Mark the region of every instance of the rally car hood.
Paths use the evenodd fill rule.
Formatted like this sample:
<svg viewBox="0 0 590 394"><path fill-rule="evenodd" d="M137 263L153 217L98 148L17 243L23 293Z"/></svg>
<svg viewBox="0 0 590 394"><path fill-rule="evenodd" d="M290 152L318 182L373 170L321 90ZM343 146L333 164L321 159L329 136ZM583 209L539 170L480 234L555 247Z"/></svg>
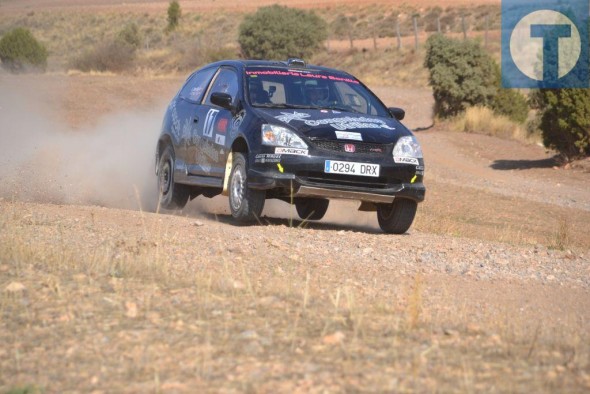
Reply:
<svg viewBox="0 0 590 394"><path fill-rule="evenodd" d="M395 143L401 136L412 135L409 130L394 118L387 118L349 112L330 110L306 109L276 109L256 108L256 110L265 121L269 123L288 127L296 130L308 138L314 140L324 140L359 141L372 143L387 144Z"/></svg>

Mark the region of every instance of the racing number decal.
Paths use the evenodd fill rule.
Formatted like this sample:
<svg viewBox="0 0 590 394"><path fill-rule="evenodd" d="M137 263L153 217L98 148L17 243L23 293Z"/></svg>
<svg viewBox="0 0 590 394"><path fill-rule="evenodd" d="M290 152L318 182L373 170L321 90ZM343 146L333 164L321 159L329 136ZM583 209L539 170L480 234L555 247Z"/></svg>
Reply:
<svg viewBox="0 0 590 394"><path fill-rule="evenodd" d="M207 114L205 119L203 131L203 135L207 137L212 138L215 121L217 116L220 111L215 109L210 109Z"/></svg>

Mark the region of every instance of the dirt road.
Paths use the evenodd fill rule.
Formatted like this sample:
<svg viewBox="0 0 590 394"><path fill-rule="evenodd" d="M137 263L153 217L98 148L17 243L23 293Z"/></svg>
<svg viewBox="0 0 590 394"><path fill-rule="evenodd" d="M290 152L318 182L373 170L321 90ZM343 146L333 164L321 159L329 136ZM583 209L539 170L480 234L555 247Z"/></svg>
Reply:
<svg viewBox="0 0 590 394"><path fill-rule="evenodd" d="M356 212L354 203L334 203L325 219L318 223L301 223L287 203L269 202L260 226L243 227L232 224L225 199L196 199L179 215L150 213L153 198L152 147L164 103L159 101L163 91L173 92L178 80L157 80L155 89L145 89L145 81L128 78L46 76L35 79L35 98L22 89L24 80L0 77L0 133L6 153L0 164L0 390L26 386L53 392L203 392L335 392L352 391L429 392L433 391L580 392L590 391L590 234L590 173L577 169L555 169L551 156L542 148L475 134L458 134L439 128L416 133L425 150L427 197L408 236L388 236L380 233L373 214ZM389 89L386 103L408 107L408 124L415 128L429 125L429 91ZM104 103L120 102L123 114L106 105L93 106L99 96ZM90 86L93 95L81 94Z"/></svg>

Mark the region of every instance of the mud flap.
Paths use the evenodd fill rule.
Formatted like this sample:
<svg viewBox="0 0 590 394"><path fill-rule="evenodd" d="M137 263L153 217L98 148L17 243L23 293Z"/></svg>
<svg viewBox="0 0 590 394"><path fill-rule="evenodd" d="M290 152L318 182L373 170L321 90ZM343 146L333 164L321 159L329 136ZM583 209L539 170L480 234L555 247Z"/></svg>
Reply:
<svg viewBox="0 0 590 394"><path fill-rule="evenodd" d="M231 150L228 155L228 156L225 168L225 173L224 177L222 193L220 193L224 196L228 196L229 195L228 190L228 184L233 162L233 153Z"/></svg>
<svg viewBox="0 0 590 394"><path fill-rule="evenodd" d="M376 207L375 203L363 201L360 206L359 205L358 211L367 212L373 212L377 210L377 205Z"/></svg>

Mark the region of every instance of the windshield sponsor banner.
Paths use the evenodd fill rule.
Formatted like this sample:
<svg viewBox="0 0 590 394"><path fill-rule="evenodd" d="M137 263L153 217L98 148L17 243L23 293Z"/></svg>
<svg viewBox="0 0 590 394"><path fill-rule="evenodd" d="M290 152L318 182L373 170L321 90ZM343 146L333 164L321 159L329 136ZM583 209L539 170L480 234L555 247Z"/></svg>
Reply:
<svg viewBox="0 0 590 394"><path fill-rule="evenodd" d="M246 73L249 76L257 76L261 75L274 76L283 76L298 77L312 79L320 79L333 81L338 82L343 82L355 84L360 84L360 82L356 80L351 78L327 74L315 74L310 71L301 72L292 70L284 71L276 69L268 69L264 70L247 70Z"/></svg>

